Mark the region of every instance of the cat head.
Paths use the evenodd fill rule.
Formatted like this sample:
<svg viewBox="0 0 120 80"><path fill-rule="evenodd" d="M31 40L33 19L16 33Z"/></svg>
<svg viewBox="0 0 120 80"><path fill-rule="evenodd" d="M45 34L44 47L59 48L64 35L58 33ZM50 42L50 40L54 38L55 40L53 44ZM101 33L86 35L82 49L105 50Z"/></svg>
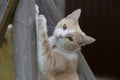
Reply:
<svg viewBox="0 0 120 80"><path fill-rule="evenodd" d="M82 10L78 9L74 11L66 17L59 22L56 26L54 33L55 40L57 45L58 46L63 49L69 51L74 51L78 50L83 46L93 43L95 40L95 39L91 37L86 35L80 28L78 21L81 13L81 11Z"/></svg>

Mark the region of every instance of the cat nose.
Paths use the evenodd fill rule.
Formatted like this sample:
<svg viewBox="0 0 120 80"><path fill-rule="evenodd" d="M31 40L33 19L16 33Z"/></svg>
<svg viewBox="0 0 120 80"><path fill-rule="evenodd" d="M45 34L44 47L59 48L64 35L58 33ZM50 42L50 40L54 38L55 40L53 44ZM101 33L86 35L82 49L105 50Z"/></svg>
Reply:
<svg viewBox="0 0 120 80"><path fill-rule="evenodd" d="M63 36L64 35L60 34L55 37L59 38L63 38Z"/></svg>

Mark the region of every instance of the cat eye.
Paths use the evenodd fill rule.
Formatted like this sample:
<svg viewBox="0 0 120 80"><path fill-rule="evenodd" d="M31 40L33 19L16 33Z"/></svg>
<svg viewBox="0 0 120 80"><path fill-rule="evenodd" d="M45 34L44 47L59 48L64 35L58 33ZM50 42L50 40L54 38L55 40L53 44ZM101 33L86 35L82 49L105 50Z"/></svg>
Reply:
<svg viewBox="0 0 120 80"><path fill-rule="evenodd" d="M66 30L67 29L67 25L65 23L63 26L63 30Z"/></svg>
<svg viewBox="0 0 120 80"><path fill-rule="evenodd" d="M71 41L73 41L73 38L69 36L70 37L66 37Z"/></svg>

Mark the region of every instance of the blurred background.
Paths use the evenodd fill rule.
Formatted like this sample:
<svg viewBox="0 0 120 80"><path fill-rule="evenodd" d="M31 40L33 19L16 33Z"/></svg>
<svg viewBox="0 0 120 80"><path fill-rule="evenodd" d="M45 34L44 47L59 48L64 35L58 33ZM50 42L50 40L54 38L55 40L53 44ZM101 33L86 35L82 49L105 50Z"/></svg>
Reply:
<svg viewBox="0 0 120 80"><path fill-rule="evenodd" d="M96 38L96 42L94 44L87 46L83 47L82 51L87 61L93 72L96 76L103 77L110 77L111 79L109 79L108 80L111 80L113 78L119 78L119 80L120 80L120 0L66 0L66 14L67 14L78 8L80 8L82 9L82 13L80 19L80 25L82 30L87 34L95 38ZM103 80L107 80L107 79L105 79ZM113 79L113 80L117 80L115 79Z"/></svg>

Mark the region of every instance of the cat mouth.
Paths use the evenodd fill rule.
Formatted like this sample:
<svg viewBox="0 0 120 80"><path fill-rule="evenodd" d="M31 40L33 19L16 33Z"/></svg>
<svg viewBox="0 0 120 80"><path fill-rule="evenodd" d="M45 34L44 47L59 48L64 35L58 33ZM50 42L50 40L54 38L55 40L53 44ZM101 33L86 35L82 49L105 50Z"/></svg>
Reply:
<svg viewBox="0 0 120 80"><path fill-rule="evenodd" d="M63 39L64 37L63 38L60 34L59 36L55 35L56 41L59 42L59 40Z"/></svg>
<svg viewBox="0 0 120 80"><path fill-rule="evenodd" d="M57 39L58 43L60 39L63 39L63 37L56 37L56 41Z"/></svg>

